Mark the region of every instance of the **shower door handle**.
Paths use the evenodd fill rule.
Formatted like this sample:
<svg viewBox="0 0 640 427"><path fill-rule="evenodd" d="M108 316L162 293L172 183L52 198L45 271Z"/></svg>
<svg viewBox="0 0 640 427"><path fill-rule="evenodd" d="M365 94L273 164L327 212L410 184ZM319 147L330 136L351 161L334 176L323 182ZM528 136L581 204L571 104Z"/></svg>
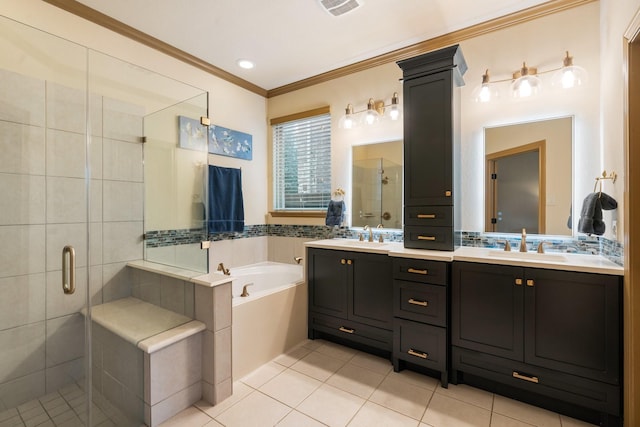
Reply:
<svg viewBox="0 0 640 427"><path fill-rule="evenodd" d="M63 248L62 255L62 287L65 294L73 294L75 291L75 251L73 247L68 245Z"/></svg>

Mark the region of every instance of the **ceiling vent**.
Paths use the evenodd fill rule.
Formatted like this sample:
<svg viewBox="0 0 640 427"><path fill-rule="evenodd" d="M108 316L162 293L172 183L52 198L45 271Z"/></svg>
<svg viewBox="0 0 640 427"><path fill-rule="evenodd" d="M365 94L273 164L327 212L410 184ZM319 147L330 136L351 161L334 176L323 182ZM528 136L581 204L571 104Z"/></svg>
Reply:
<svg viewBox="0 0 640 427"><path fill-rule="evenodd" d="M331 14L335 16L339 16L347 13L357 8L361 5L362 1L352 0L318 0L325 10L327 10Z"/></svg>

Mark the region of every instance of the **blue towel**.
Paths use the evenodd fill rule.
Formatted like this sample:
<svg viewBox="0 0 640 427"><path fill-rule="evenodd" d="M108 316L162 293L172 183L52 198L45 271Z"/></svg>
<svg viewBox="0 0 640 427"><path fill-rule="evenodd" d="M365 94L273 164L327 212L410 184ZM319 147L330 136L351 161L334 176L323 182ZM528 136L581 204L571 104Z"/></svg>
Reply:
<svg viewBox="0 0 640 427"><path fill-rule="evenodd" d="M209 165L209 201L208 199L209 210L208 229L209 233L230 232L242 232L244 229L244 214L242 190L241 177L241 170L239 169L220 167Z"/></svg>
<svg viewBox="0 0 640 427"><path fill-rule="evenodd" d="M329 226L339 226L343 223L345 209L345 205L344 201L335 201L331 200L328 205L326 217L325 224Z"/></svg>

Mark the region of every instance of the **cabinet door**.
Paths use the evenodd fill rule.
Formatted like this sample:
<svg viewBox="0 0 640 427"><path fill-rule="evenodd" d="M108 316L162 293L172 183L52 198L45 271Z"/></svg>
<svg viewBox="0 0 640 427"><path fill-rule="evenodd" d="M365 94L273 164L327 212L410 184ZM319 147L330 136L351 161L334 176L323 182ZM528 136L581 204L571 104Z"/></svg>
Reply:
<svg viewBox="0 0 640 427"><path fill-rule="evenodd" d="M353 261L352 266L352 284L349 297L349 319L370 325L390 330L393 328L393 285L391 259L385 255L358 253L349 253L350 257Z"/></svg>
<svg viewBox="0 0 640 427"><path fill-rule="evenodd" d="M452 101L453 87L451 69L404 82L404 126L405 206L436 205L453 205L453 176L453 124Z"/></svg>
<svg viewBox="0 0 640 427"><path fill-rule="evenodd" d="M329 250L315 249L308 249L308 274L309 296L309 309L316 312L340 317L347 318L347 309L348 287L350 266L347 263L348 258L345 252Z"/></svg>
<svg viewBox="0 0 640 427"><path fill-rule="evenodd" d="M483 352L515 360L523 360L523 269L518 267L459 262L454 262L452 284L452 341L453 345Z"/></svg>
<svg viewBox="0 0 640 427"><path fill-rule="evenodd" d="M620 311L620 281L618 277L594 274L534 269L526 269L525 302L525 362L613 384L619 384L620 336L621 332Z"/></svg>

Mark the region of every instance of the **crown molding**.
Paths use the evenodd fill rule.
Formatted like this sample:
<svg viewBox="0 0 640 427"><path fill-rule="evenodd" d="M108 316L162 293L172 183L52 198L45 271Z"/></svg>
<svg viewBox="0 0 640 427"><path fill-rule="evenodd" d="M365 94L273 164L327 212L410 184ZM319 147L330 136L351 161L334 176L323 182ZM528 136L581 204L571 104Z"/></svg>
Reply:
<svg viewBox="0 0 640 427"><path fill-rule="evenodd" d="M217 67L199 58L125 24L83 4L75 0L43 0L43 1L140 43L261 96L271 98L365 70L412 57L473 38L514 26L546 16L598 1L599 0L552 0L540 5L494 19L421 42L384 54L273 89L267 90Z"/></svg>
<svg viewBox="0 0 640 427"><path fill-rule="evenodd" d="M43 1L89 21L165 54L238 86L264 97L267 95L267 90L215 66L199 58L173 46L106 15L75 0L43 0Z"/></svg>
<svg viewBox="0 0 640 427"><path fill-rule="evenodd" d="M551 0L549 2L462 29L399 49L365 60L286 85L268 91L267 98L278 96L338 78L379 66L420 55L437 49L456 44L469 39L514 26L546 16L588 4L599 0Z"/></svg>

